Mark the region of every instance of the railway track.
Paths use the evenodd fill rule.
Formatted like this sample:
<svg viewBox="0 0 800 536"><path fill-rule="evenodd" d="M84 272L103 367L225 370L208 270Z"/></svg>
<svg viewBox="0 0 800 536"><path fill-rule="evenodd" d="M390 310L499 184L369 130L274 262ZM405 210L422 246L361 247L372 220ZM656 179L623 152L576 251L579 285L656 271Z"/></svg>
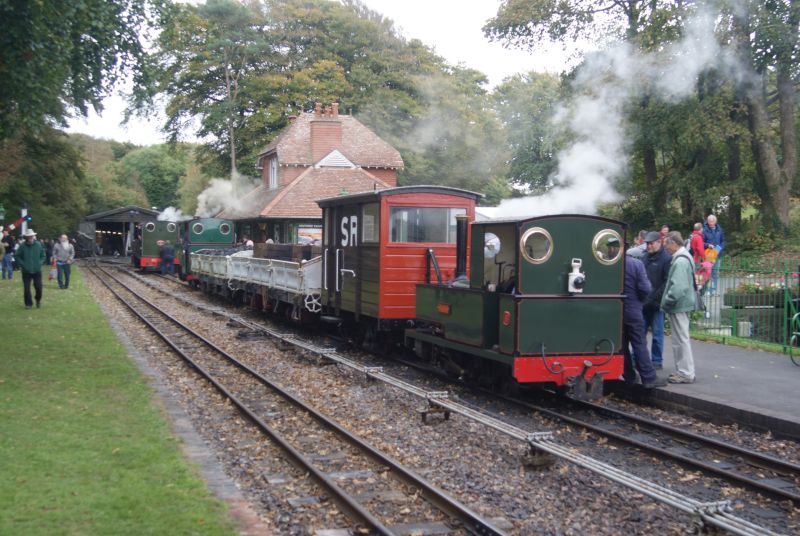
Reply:
<svg viewBox="0 0 800 536"><path fill-rule="evenodd" d="M769 530L732 515L729 501L704 502L696 500L582 454L569 447L555 442L550 432L523 430L471 406L451 400L447 392L435 391L420 388L385 373L381 367L366 366L344 356L329 348L319 347L294 333L269 328L220 308L207 308L212 314L223 314L244 329L267 335L282 344L292 345L300 350L346 366L363 374L367 377L379 380L404 390L427 401L430 411L449 414L453 413L466 417L528 444L533 453L545 453L566 460L685 512L702 525L719 528L734 534L776 534ZM545 413L552 410L527 403L530 408ZM134 275L147 284L146 278ZM562 418L553 413L552 418Z"/></svg>
<svg viewBox="0 0 800 536"><path fill-rule="evenodd" d="M559 408L510 397L503 398L518 406L535 411L550 418L586 429L602 436L656 455L660 458L668 458L690 468L699 470L778 499L792 501L795 506L800 505L800 465L786 461L644 417L594 403L581 401L571 401Z"/></svg>
<svg viewBox="0 0 800 536"><path fill-rule="evenodd" d="M374 448L317 410L278 386L156 306L139 297L117 278L101 268L91 268L92 273L124 304L193 369L229 400L262 432L271 438L293 462L308 474L361 529L365 528L375 534L430 533L461 533L493 535L505 534L502 530L452 498L398 462ZM322 444L327 454L320 455L319 449Z"/></svg>

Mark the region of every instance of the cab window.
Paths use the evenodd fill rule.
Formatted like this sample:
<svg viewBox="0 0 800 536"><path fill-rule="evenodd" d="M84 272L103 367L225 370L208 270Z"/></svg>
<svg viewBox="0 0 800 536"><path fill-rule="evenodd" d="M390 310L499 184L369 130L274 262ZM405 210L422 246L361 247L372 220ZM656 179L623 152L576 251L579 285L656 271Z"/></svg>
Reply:
<svg viewBox="0 0 800 536"><path fill-rule="evenodd" d="M399 207L391 207L390 212L390 242L395 243L456 243L456 216L460 214L466 214L466 209L462 208Z"/></svg>

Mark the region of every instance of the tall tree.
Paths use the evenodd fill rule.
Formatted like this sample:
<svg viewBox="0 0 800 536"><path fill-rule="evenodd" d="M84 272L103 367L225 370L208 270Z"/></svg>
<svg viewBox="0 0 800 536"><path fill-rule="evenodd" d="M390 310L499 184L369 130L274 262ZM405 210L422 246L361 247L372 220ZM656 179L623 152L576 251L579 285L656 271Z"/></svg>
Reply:
<svg viewBox="0 0 800 536"><path fill-rule="evenodd" d="M30 133L47 132L46 125L64 124L66 117L74 111L86 116L89 106L101 110L101 102L119 78L132 73L137 84L145 84L147 79L143 78L145 57L143 43L147 38L148 32L159 25L165 0L85 0L70 2L55 0L0 0L0 20L2 24L0 35L0 140L22 130Z"/></svg>
<svg viewBox="0 0 800 536"><path fill-rule="evenodd" d="M225 146L231 177L237 173L238 152L241 144L237 134L253 112L242 105L241 96L247 77L257 71L266 62L269 51L262 28L263 20L256 6L245 5L235 0L210 0L198 6L182 5L176 8L168 26L159 38L160 49L155 59L163 71L159 91L168 96L166 129L174 142L199 119L199 135L212 137L212 143L218 150Z"/></svg>
<svg viewBox="0 0 800 536"><path fill-rule="evenodd" d="M797 179L798 157L796 113L798 105L796 87L800 73L797 60L800 53L800 0L784 0L771 2L745 2L735 8L732 17L732 37L741 63L748 71L740 79L740 87L747 106L752 148L757 167L758 188L761 195L767 224L784 234L789 228L789 195ZM773 106L770 101L775 101L778 106Z"/></svg>

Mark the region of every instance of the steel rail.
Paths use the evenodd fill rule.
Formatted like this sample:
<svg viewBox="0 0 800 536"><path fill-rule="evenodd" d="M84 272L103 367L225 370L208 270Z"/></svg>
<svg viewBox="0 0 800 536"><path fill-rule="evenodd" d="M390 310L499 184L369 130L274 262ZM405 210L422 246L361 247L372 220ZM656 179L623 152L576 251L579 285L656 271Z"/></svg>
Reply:
<svg viewBox="0 0 800 536"><path fill-rule="evenodd" d="M430 404L469 418L516 439L526 442L531 446L578 465L634 490L692 515L696 522L722 529L741 536L772 535L779 534L731 514L731 507L728 501L708 503L695 500L667 488L640 478L582 454L571 448L557 444L552 439L552 431L527 431L457 402L448 399L446 392L426 390L385 373L381 367L366 366L346 357L331 349L319 347L290 333L282 333L238 317L236 321L252 330L262 332L278 340L345 366L374 379L387 383L425 400Z"/></svg>
<svg viewBox="0 0 800 536"><path fill-rule="evenodd" d="M708 526L714 526L742 536L769 535L773 536L779 534L731 514L729 501L702 502L610 466L598 460L584 455L569 447L559 445L552 440L552 431L527 431L461 404L448 399L446 392L426 390L383 372L382 367L365 366L340 354L333 349L316 346L292 333L283 333L253 322L238 315L227 314L229 318L250 330L263 333L277 340L345 366L366 376L387 383L425 400L431 405L440 407L473 420L550 454L585 468L640 493L692 515L695 522ZM217 310L208 309L218 314Z"/></svg>
<svg viewBox="0 0 800 536"><path fill-rule="evenodd" d="M751 462L769 470L791 474L795 476L800 476L800 465L773 457L763 453L751 450L731 444L670 425L617 409L604 406L591 402L573 399L573 403L604 413L658 429L669 434L711 445L730 454L748 458Z"/></svg>
<svg viewBox="0 0 800 536"><path fill-rule="evenodd" d="M219 354L300 409L308 413L324 426L335 432L374 460L389 467L403 482L421 490L424 498L445 513L463 523L467 529L476 534L487 535L504 535L505 533L477 514L386 454L369 445L328 417L279 387L196 332L156 306L139 298L162 315ZM329 477L315 467L312 462L290 444L276 431L249 409L172 341L132 305L107 284L102 278L98 278L107 288L168 345L239 408L247 417L272 438L304 469L309 471L317 481L333 495L341 500L343 509L381 534L395 534L384 525Z"/></svg>

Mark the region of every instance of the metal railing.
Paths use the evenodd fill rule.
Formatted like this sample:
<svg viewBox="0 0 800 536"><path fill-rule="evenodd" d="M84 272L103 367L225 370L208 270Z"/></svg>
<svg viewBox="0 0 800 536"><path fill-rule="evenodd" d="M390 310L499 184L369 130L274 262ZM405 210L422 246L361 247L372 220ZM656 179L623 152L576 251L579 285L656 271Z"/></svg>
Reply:
<svg viewBox="0 0 800 536"><path fill-rule="evenodd" d="M721 342L757 343L768 346L774 345L776 350L788 353L792 340L792 320L800 308L800 257L794 258L773 259L762 257L738 258L730 259L723 255L714 267L714 272L703 288L706 311L693 313L691 328L693 335L715 339Z"/></svg>

